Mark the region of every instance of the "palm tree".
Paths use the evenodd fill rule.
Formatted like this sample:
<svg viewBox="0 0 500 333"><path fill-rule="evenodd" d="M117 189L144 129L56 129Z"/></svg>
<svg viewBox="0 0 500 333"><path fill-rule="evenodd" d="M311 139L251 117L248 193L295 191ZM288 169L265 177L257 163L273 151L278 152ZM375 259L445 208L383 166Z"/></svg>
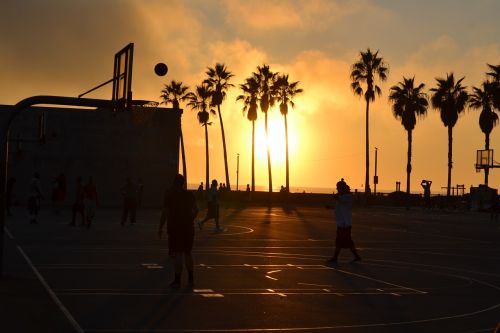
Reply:
<svg viewBox="0 0 500 333"><path fill-rule="evenodd" d="M425 86L426 85L422 83L415 87L414 77L409 79L403 77L403 82L398 82L398 84L390 88L389 100L393 103L393 115L400 120L408 134L407 168L406 167L407 175L406 193L410 194L410 176L412 169L411 161L412 155L412 132L415 127L417 119L417 116L426 116L428 105L427 95L422 91Z"/></svg>
<svg viewBox="0 0 500 333"><path fill-rule="evenodd" d="M440 116L444 126L448 128L448 169L447 192L447 196L450 196L451 181L452 155L453 129L457 121L459 114L465 110L465 107L468 100L468 95L466 91L466 87L461 84L464 79L464 77L455 82L454 74L452 73L447 75L446 79L440 78L436 78L437 83L437 87L430 89L434 94L432 95L431 100L432 106L440 111Z"/></svg>
<svg viewBox="0 0 500 333"><path fill-rule="evenodd" d="M494 83L487 81L482 84L482 88L473 87L473 93L470 97L469 104L471 108L477 109L481 109L481 113L479 119L479 125L482 131L485 135L485 149L488 150L490 149L490 134L493 129L498 121L498 116L493 110L493 97L492 92ZM488 166L484 168L485 176L485 185L488 185L489 170Z"/></svg>
<svg viewBox="0 0 500 333"><path fill-rule="evenodd" d="M352 80L351 87L356 95L363 96L366 102L366 164L365 187L365 193L370 194L369 165L369 104L375 100L375 95L381 96L381 90L379 86L375 84L375 80L384 81L387 79L388 67L384 62L382 58L378 56L378 51L374 53L368 48L366 52L361 51L359 60L353 64L350 76L351 80ZM362 84L366 84L365 90L363 90Z"/></svg>
<svg viewBox="0 0 500 333"><path fill-rule="evenodd" d="M189 87L184 85L183 83L172 80L169 84L165 84L160 97L162 98L162 104L167 104L172 103L172 107L175 109L179 109L179 101L183 101L187 100L188 92ZM185 153L184 142L183 138L182 125L180 129L180 134L181 152L183 164L183 174L185 178L185 184L187 187L187 171Z"/></svg>
<svg viewBox="0 0 500 333"><path fill-rule="evenodd" d="M226 96L226 92L229 88L235 86L229 83L229 79L234 76L227 68L224 64L217 63L213 68L208 68L206 74L208 77L205 81L208 85L212 92L211 106L217 106L217 109L221 128L223 147L224 161L225 169L226 185L228 190L231 190L229 176L225 135L222 116L220 107L223 101Z"/></svg>
<svg viewBox="0 0 500 333"><path fill-rule="evenodd" d="M302 93L304 89L298 88L299 82L288 82L288 74L284 75L278 75L274 84L272 88L276 101L280 103L280 112L284 117L285 130L286 150L286 190L288 193L290 189L289 182L289 160L288 137L288 128L287 124L288 106L289 104L293 109L295 105L293 98L298 94Z"/></svg>
<svg viewBox="0 0 500 333"><path fill-rule="evenodd" d="M247 112L247 119L252 122L252 147L251 170L251 191L254 192L255 190L255 168L254 164L255 148L255 122L257 119L257 103L259 91L259 85L255 77L250 77L245 80L245 83L239 86L243 93L237 96L236 101L243 101L243 113Z"/></svg>
<svg viewBox="0 0 500 333"><path fill-rule="evenodd" d="M210 108L210 113L206 110L209 108L210 99L212 94L212 92L209 87L206 83L202 83L202 85L197 85L194 92L189 93L187 98L189 102L186 104L194 110L198 110L197 117L200 124L205 127L205 137L206 145L205 149L206 155L206 189L208 192L209 186L209 153L208 146L209 148L208 133L208 127L211 123L209 122L210 114L215 114L214 110Z"/></svg>
<svg viewBox="0 0 500 333"><path fill-rule="evenodd" d="M493 65L487 64L491 71L486 74L492 78L492 85L488 88L492 91L490 92L492 95L494 108L500 111L500 64L495 66L496 65Z"/></svg>
<svg viewBox="0 0 500 333"><path fill-rule="evenodd" d="M274 106L275 100L271 88L275 81L276 77L278 73L273 73L270 69L269 65L264 64L257 67L257 72L254 72L253 75L258 83L259 85L259 105L261 110L265 115L265 123L266 143L267 153L268 169L269 191L271 194L272 190L272 177L271 162L270 149L268 139L269 139L268 132L268 114L269 108Z"/></svg>

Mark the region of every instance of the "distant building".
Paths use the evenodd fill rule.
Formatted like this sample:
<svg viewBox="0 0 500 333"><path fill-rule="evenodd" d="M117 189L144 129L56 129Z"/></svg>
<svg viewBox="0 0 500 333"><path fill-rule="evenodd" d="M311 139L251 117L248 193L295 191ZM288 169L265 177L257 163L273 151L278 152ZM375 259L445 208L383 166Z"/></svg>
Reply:
<svg viewBox="0 0 500 333"><path fill-rule="evenodd" d="M93 177L98 187L100 203L104 206L121 206L122 199L120 189L130 175L136 183L140 178L144 186L142 201L142 207L157 207L161 205L165 189L178 171L180 127L182 110L151 107L138 107L129 112L114 112L104 109L94 110L90 109L33 107L22 112L12 124L10 133L8 177L13 176L17 179L16 186L16 193L21 204L27 203L23 193L27 191L33 173L38 172L41 177L41 185L45 198L44 204L49 204L53 184L53 178L62 172L67 176L67 205L73 200L76 176L82 176L85 182L89 176ZM5 121L10 108L6 105L0 105L0 121Z"/></svg>

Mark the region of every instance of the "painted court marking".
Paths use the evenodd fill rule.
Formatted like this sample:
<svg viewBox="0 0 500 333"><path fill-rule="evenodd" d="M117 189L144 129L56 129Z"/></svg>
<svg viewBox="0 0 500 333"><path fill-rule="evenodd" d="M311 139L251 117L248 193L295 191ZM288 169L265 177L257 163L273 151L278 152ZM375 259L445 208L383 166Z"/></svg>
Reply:
<svg viewBox="0 0 500 333"><path fill-rule="evenodd" d="M52 299L63 313L75 330L79 333L84 333L83 329L74 318L69 311L60 300L50 287L46 281L36 268L20 246L16 245L17 248L41 283L44 287ZM14 238L7 228L4 228L8 236L14 241Z"/></svg>

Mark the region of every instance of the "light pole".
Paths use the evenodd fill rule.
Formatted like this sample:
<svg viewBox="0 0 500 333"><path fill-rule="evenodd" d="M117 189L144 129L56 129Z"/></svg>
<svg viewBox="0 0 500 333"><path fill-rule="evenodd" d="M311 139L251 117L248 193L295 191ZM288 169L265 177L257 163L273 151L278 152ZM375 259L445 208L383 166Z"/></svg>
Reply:
<svg viewBox="0 0 500 333"><path fill-rule="evenodd" d="M237 154L237 172L236 170L237 176L236 191L239 191L239 187L238 189L239 185L239 158L240 154L238 152Z"/></svg>
<svg viewBox="0 0 500 333"><path fill-rule="evenodd" d="M375 164L374 181L374 195L376 195L378 181L377 170L377 157L378 149L379 148L375 147Z"/></svg>

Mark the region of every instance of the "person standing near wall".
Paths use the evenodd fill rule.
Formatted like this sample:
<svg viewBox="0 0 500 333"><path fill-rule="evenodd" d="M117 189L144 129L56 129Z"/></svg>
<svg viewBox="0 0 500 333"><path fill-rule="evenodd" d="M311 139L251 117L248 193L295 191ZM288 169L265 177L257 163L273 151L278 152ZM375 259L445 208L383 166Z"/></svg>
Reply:
<svg viewBox="0 0 500 333"><path fill-rule="evenodd" d="M33 176L32 180L30 184L28 200L28 207L30 218L30 224L38 224L37 218L40 207L40 201L43 197L40 187L40 176L36 171Z"/></svg>
<svg viewBox="0 0 500 333"><path fill-rule="evenodd" d="M132 181L131 177L127 177L127 183L122 187L121 191L124 199L123 206L121 224L123 227L130 216L130 223L135 225L136 219L137 200L138 190L137 185Z"/></svg>
<svg viewBox="0 0 500 333"><path fill-rule="evenodd" d="M76 182L75 199L74 203L72 207L72 220L70 224L71 226L75 226L76 224L76 217L78 213L81 217L81 222L80 226L84 226L85 222L85 216L84 195L85 197L84 188L82 182L82 177L78 175Z"/></svg>
<svg viewBox="0 0 500 333"><path fill-rule="evenodd" d="M92 177L90 177L87 183L84 187L84 205L85 209L86 225L87 229L90 229L93 220L95 216L98 203L97 189Z"/></svg>

